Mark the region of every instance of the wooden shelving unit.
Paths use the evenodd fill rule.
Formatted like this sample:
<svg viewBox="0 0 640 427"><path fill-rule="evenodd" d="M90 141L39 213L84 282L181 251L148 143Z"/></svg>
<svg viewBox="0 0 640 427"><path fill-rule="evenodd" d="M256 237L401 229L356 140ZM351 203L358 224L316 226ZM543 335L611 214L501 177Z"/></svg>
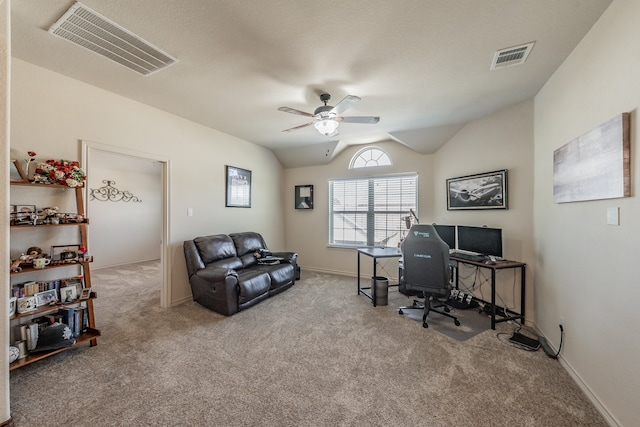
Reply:
<svg viewBox="0 0 640 427"><path fill-rule="evenodd" d="M11 326L22 324L22 319L29 319L50 313L56 312L63 307L86 307L88 319L88 329L76 338L76 343L72 346L50 351L38 352L31 352L25 357L10 364L10 370L13 370L77 346L87 342L92 346L97 345L97 338L102 334L96 328L93 301L97 297L96 292L92 290L90 298L67 303L58 303L54 305L41 306L31 311L23 313L17 313L10 317ZM84 287L93 289L91 284L90 262L79 261L48 266L42 269L37 269L30 267L22 267L21 271L11 273L11 276L29 273L42 272L54 269L78 266L82 268ZM46 184L32 183L27 181L21 182L12 181L11 186L23 186L35 188L49 188L66 189L73 192L75 196L77 212L80 215L85 216L83 197L83 187L72 188L57 184ZM79 228L82 246L88 247L87 232L88 220L84 219L82 222L58 224L26 225L14 225L10 226L12 234L18 230L31 230L43 227L65 227L74 226Z"/></svg>

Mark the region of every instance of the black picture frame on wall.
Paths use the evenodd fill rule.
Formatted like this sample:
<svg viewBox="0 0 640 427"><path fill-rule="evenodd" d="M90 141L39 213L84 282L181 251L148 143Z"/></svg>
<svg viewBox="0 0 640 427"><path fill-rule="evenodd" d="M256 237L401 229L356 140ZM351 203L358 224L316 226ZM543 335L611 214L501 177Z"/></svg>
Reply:
<svg viewBox="0 0 640 427"><path fill-rule="evenodd" d="M447 201L447 210L496 209L508 209L508 202L507 169L453 178L446 179Z"/></svg>
<svg viewBox="0 0 640 427"><path fill-rule="evenodd" d="M252 171L232 166L225 165L226 179L226 188L225 207L232 207L251 208L251 185Z"/></svg>
<svg viewBox="0 0 640 427"><path fill-rule="evenodd" d="M295 209L313 209L313 185L296 185L295 188Z"/></svg>

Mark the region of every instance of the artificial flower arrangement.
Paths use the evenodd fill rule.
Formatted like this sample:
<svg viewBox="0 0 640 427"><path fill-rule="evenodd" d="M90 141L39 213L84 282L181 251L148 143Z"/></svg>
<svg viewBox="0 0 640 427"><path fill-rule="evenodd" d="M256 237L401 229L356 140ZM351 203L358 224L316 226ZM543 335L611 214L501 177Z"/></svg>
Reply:
<svg viewBox="0 0 640 427"><path fill-rule="evenodd" d="M55 160L51 159L44 162L37 162L34 173L34 181L39 183L52 184L59 184L71 187L79 187L83 186L86 179L86 175L83 170L79 167L79 162L75 161L61 160ZM33 152L28 152L31 158L31 162L36 154Z"/></svg>

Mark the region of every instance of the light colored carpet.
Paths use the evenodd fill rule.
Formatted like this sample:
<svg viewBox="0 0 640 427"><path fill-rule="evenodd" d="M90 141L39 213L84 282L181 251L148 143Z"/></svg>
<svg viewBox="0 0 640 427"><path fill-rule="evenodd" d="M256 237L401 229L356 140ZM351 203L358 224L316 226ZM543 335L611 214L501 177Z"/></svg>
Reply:
<svg viewBox="0 0 640 427"><path fill-rule="evenodd" d="M489 329L465 341L457 341L398 314L396 308L408 301L390 293L390 305L374 308L364 296L356 296L356 279L305 272L293 288L227 319L192 302L167 310L159 309L160 281L157 263L143 263L93 272L98 326L104 333L94 348L85 345L11 372L11 410L16 426L378 426L467 426L606 426L605 422L556 360L549 359L541 352L528 352L511 347Z"/></svg>

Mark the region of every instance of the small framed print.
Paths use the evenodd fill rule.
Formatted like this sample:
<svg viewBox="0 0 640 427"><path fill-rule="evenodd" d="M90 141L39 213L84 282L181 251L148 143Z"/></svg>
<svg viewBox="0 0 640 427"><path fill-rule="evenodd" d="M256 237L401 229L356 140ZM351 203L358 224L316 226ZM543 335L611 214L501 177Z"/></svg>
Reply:
<svg viewBox="0 0 640 427"><path fill-rule="evenodd" d="M16 297L13 297L9 298L9 315L10 317L14 315L16 312L17 299Z"/></svg>
<svg viewBox="0 0 640 427"><path fill-rule="evenodd" d="M295 209L313 209L313 185L296 185L295 188Z"/></svg>
<svg viewBox="0 0 640 427"><path fill-rule="evenodd" d="M91 288L83 288L80 295L80 300L85 300L90 298L91 292Z"/></svg>
<svg viewBox="0 0 640 427"><path fill-rule="evenodd" d="M74 286L68 286L60 289L60 301L63 303L68 303L76 301L78 299L77 288Z"/></svg>
<svg viewBox="0 0 640 427"><path fill-rule="evenodd" d="M36 306L40 306L47 305L57 302L57 293L55 289L45 291L41 292L35 294L36 300Z"/></svg>
<svg viewBox="0 0 640 427"><path fill-rule="evenodd" d="M51 246L51 251L50 253L52 261L71 262L77 261L78 257L78 252L80 248L79 244L75 245L55 246Z"/></svg>

